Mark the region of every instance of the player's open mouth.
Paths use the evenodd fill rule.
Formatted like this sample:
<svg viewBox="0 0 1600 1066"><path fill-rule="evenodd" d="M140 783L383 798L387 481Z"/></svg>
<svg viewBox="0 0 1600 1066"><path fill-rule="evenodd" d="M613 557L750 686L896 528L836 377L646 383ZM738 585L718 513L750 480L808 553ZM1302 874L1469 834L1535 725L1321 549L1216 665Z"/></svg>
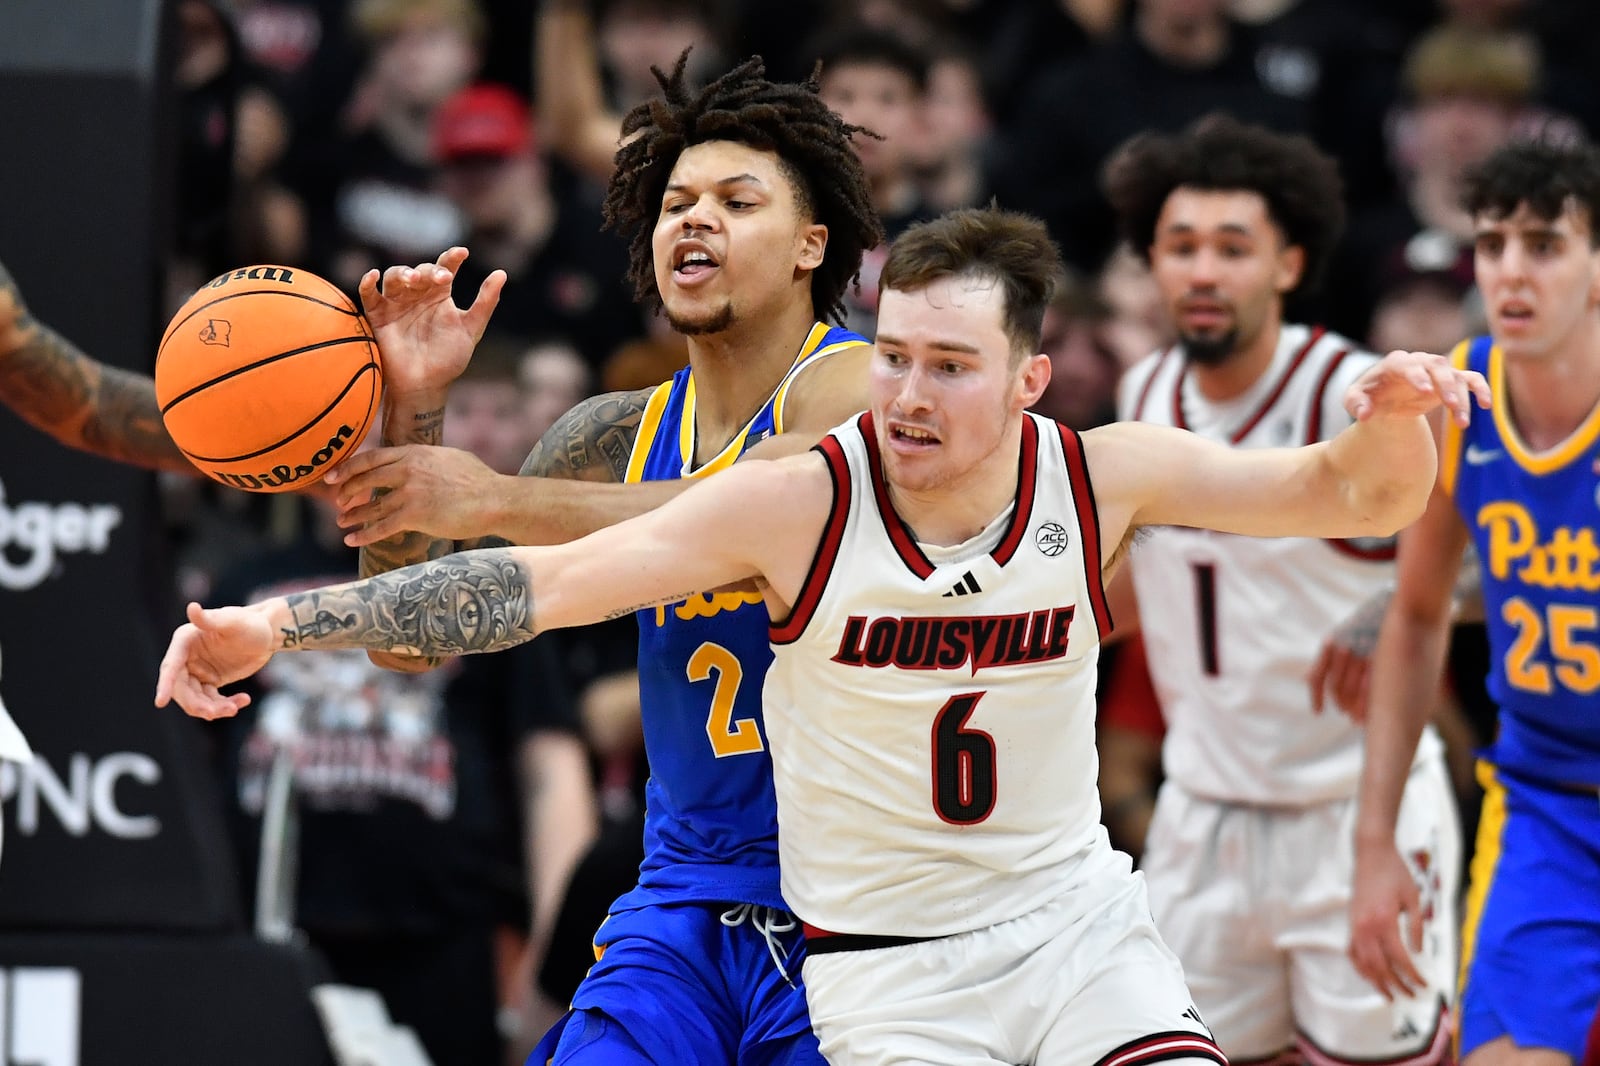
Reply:
<svg viewBox="0 0 1600 1066"><path fill-rule="evenodd" d="M941 443L939 438L930 431L919 427L898 425L890 427L890 434L891 440L901 447L913 449L930 448Z"/></svg>
<svg viewBox="0 0 1600 1066"><path fill-rule="evenodd" d="M1506 322L1523 323L1531 321L1535 315L1531 306L1520 301L1511 301L1500 306L1499 317Z"/></svg>
<svg viewBox="0 0 1600 1066"><path fill-rule="evenodd" d="M680 281L687 281L706 276L718 269L720 264L707 248L695 242L686 242L677 247L674 254L673 272Z"/></svg>

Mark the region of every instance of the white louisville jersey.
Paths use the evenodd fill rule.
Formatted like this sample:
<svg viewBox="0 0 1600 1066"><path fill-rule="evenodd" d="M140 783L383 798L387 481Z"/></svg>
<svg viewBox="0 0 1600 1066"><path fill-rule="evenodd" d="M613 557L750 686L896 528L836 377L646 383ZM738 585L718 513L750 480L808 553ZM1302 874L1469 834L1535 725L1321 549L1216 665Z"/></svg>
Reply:
<svg viewBox="0 0 1600 1066"><path fill-rule="evenodd" d="M870 412L838 428L818 446L833 473L835 501L812 567L789 619L772 630L774 656L764 691L778 802L783 896L802 921L833 933L884 936L938 936L981 928L1025 914L1067 891L1073 869L1105 846L1099 826L1093 701L1099 642L1110 626L1100 574L1101 547L1093 495L1078 434L1032 414L1024 416L1017 501L983 533L955 549L920 545L890 504Z"/></svg>
<svg viewBox="0 0 1600 1066"><path fill-rule="evenodd" d="M1251 538L1180 527L1149 530L1130 556L1150 672L1168 728L1163 750L1164 773L1194 795L1222 801L1276 806L1309 804L1356 794L1363 752L1360 728L1330 703L1320 715L1313 713L1307 677L1331 630L1393 580L1393 540L1329 541L1307 538ZM1179 349L1156 353L1130 369L1119 389L1120 418L1175 426L1239 448L1299 446L1331 438L1351 423L1342 401L1348 386L1378 359L1337 334L1301 325L1284 325L1270 369L1240 396L1216 404L1202 397Z"/></svg>

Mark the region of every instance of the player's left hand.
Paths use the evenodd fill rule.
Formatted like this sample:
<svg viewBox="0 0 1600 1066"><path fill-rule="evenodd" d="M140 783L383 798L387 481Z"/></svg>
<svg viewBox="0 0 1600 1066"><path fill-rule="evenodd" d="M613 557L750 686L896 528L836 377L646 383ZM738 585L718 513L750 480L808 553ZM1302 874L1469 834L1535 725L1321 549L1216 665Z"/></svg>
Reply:
<svg viewBox="0 0 1600 1066"><path fill-rule="evenodd" d="M348 546L363 547L407 531L453 540L466 540L491 534L486 509L496 497L494 485L501 476L470 452L441 446L406 445L361 451L336 467L325 479L335 489L339 525L349 531L344 540Z"/></svg>
<svg viewBox="0 0 1600 1066"><path fill-rule="evenodd" d="M457 246L444 251L434 263L424 263L414 267L392 266L381 274L370 269L358 285L363 307L376 334L381 354L386 388L395 394L406 395L443 390L464 370L496 307L506 279L505 271L495 270L484 280L470 308L458 308L451 296L455 274L468 255L467 249Z"/></svg>
<svg viewBox="0 0 1600 1066"><path fill-rule="evenodd" d="M192 601L187 608L188 623L176 630L160 666L154 704L160 708L175 700L191 716L209 719L230 717L251 703L247 693L221 695L220 687L249 676L262 668L275 652L275 635L264 611L251 607L226 607L206 610Z"/></svg>
<svg viewBox="0 0 1600 1066"><path fill-rule="evenodd" d="M1420 894L1410 870L1392 842L1356 846L1350 917L1348 955L1356 970L1388 1000L1417 994L1426 985L1411 956L1422 951L1423 931ZM1401 934L1402 918L1409 933L1409 949Z"/></svg>
<svg viewBox="0 0 1600 1066"><path fill-rule="evenodd" d="M1365 603L1329 634L1308 677L1314 713L1321 714L1328 696L1357 723L1365 723L1367 715L1367 694L1371 659L1376 646L1377 639L1393 590L1385 590Z"/></svg>
<svg viewBox="0 0 1600 1066"><path fill-rule="evenodd" d="M1345 408L1358 422L1376 418L1402 418L1426 415L1442 405L1461 426L1468 425L1474 397L1480 407L1490 407L1491 394L1484 376L1474 371L1458 370L1443 356L1426 352L1392 351L1355 381L1346 393Z"/></svg>

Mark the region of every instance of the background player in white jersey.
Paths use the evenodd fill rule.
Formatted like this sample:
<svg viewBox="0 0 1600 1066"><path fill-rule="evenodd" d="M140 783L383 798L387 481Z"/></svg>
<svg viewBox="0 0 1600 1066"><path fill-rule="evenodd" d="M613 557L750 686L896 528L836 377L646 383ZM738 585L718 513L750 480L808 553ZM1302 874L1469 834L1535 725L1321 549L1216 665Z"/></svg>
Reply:
<svg viewBox="0 0 1600 1066"><path fill-rule="evenodd" d="M1419 513L1436 468L1426 413L1446 403L1460 420L1488 387L1437 356L1398 352L1367 372L1346 394L1360 423L1328 443L1297 449L1238 452L1172 429L1121 423L1080 435L1025 412L1049 380L1049 358L1037 353L1040 325L1060 260L1038 221L993 210L958 212L907 232L891 250L871 372L871 411L838 428L816 451L780 461L740 463L656 511L564 546L485 549L244 608L190 609L163 663L156 696L203 717L233 713L242 700L217 688L261 667L277 650L358 647L434 655L497 650L551 627L578 624L754 577L775 623L766 698L778 796L784 895L813 934L805 971L813 1024L833 1064L1223 1062L1184 989L1181 970L1150 924L1141 881L1106 843L1095 802L1092 698L1099 639L1110 627L1100 578L1132 530L1145 525L1197 524L1242 534L1347 536L1391 533Z"/></svg>
<svg viewBox="0 0 1600 1066"><path fill-rule="evenodd" d="M1439 1061L1446 1055L1456 954L1454 910L1460 851L1458 815L1438 741L1429 733L1407 783L1399 840L1416 881L1431 902L1416 994L1391 1002L1357 972L1346 955L1354 809L1362 758L1361 727L1344 714L1317 714L1306 681L1328 632L1393 578L1393 542L1304 538L1254 539L1194 529L1159 529L1136 547L1129 562L1151 674L1168 725L1162 751L1165 776L1142 859L1157 926L1181 959L1198 1005L1232 1062L1269 1061L1296 1050L1314 1065L1375 1060ZM1107 166L1107 187L1129 242L1147 256L1179 331L1179 343L1131 368L1121 384L1120 417L1175 427L1237 449L1251 450L1330 439L1350 424L1340 402L1346 388L1378 360L1341 336L1284 320L1284 301L1315 280L1342 226L1341 190L1335 164L1309 142L1216 116L1176 136L1144 135L1126 144Z"/></svg>

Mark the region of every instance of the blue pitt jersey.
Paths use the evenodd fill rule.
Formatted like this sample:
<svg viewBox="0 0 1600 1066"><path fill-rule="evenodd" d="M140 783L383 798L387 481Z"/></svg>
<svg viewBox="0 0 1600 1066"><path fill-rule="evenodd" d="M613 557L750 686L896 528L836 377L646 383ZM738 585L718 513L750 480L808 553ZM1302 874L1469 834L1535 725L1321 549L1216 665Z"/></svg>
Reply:
<svg viewBox="0 0 1600 1066"><path fill-rule="evenodd" d="M646 788L645 851L638 887L615 902L614 912L650 904L697 901L736 902L783 908L778 875L776 804L761 704L764 677L771 660L767 611L759 594L720 593L638 612L640 635L638 661L644 735L651 776ZM818 322L774 394L719 455L694 468L695 382L688 367L657 389L647 406L626 474L629 482L701 477L729 467L749 446L782 431L786 392L799 371L822 357L868 343L856 334Z"/></svg>
<svg viewBox="0 0 1600 1066"><path fill-rule="evenodd" d="M1471 424L1464 430L1452 425L1446 434L1440 472L1475 543L1481 561L1491 658L1488 690L1500 708L1499 731L1487 757L1500 768L1557 784L1600 785L1600 588L1600 406L1565 442L1541 453L1529 450L1512 423L1502 355L1487 336L1458 345L1452 359L1486 375L1494 397L1490 411L1475 410Z"/></svg>

